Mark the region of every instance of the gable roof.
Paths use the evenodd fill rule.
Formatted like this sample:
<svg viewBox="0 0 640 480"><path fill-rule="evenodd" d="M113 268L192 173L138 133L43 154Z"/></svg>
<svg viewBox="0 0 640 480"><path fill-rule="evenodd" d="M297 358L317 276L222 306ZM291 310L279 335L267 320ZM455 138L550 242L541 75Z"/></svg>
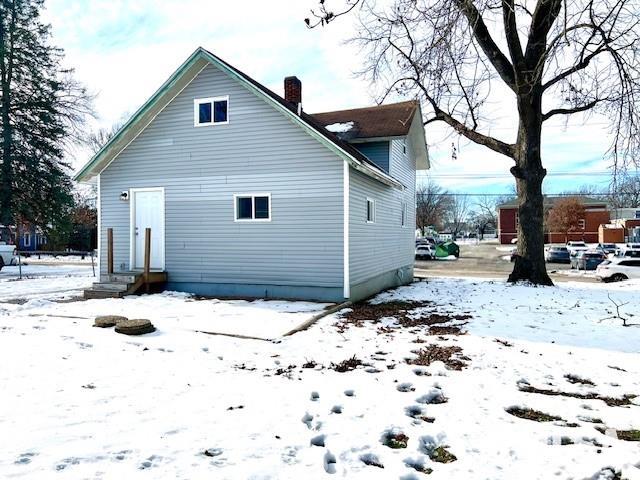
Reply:
<svg viewBox="0 0 640 480"><path fill-rule="evenodd" d="M91 159L73 178L79 181L87 181L96 176L110 164L151 122L205 67L212 64L238 81L255 94L262 97L304 129L315 138L348 162L354 168L390 186L401 189L405 187L397 180L379 168L364 155L348 143L340 139L333 133L328 131L310 115L301 111L299 116L296 107L266 87L205 49L199 46L193 53L152 96Z"/></svg>
<svg viewBox="0 0 640 480"><path fill-rule="evenodd" d="M408 135L415 114L419 107L418 101L413 100L404 102L361 108L311 114L314 119L324 127L332 124L353 122L353 126L348 132L350 138L363 138L397 137Z"/></svg>
<svg viewBox="0 0 640 480"><path fill-rule="evenodd" d="M568 198L577 198L586 206L607 206L607 200L600 200L590 197L577 195L557 196L549 196L543 195L543 203L545 207L552 207L557 201ZM518 200L519 199L515 198L507 202L501 204L496 207L497 209L510 208L514 208L518 207Z"/></svg>

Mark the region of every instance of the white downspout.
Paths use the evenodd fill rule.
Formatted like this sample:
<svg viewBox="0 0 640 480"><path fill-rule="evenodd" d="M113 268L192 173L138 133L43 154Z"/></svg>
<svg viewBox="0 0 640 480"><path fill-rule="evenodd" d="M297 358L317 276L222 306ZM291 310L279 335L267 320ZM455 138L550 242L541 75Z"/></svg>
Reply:
<svg viewBox="0 0 640 480"><path fill-rule="evenodd" d="M344 298L350 298L350 294L349 247L349 205L350 187L349 178L350 170L349 163L345 160L343 163L343 263L343 294Z"/></svg>

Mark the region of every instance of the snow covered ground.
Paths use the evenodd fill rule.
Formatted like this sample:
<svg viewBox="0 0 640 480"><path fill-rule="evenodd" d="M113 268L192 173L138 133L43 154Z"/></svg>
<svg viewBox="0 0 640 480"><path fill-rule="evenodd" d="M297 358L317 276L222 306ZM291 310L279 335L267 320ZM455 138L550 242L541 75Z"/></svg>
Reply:
<svg viewBox="0 0 640 480"><path fill-rule="evenodd" d="M74 264L87 265L91 265L92 261L97 265L97 258L88 256L82 257L78 255L55 256L42 254L44 255L32 255L28 257L21 257L21 263L30 265L43 264L65 264L70 265Z"/></svg>
<svg viewBox="0 0 640 480"><path fill-rule="evenodd" d="M134 297L123 300L56 303L45 293L23 304L0 303L0 474L2 478L317 479L337 477L353 479L577 479L640 478L640 442L629 440L640 423L640 380L640 328L611 318L614 300L629 323L640 323L640 283L600 284L568 283L548 288L509 286L503 282L467 279L440 279L418 283L379 295L372 303L326 317L306 331L270 342L208 335L192 331L219 315L229 314L224 323L236 323L251 317L255 325L281 321L279 317L311 315L325 306L301 302L234 302L200 301L176 294ZM143 315L156 323L157 333L130 338L91 326L93 315L105 313ZM456 335L456 325L469 333Z"/></svg>
<svg viewBox="0 0 640 480"><path fill-rule="evenodd" d="M18 266L5 266L0 272L0 301L12 299L30 299L46 294L56 294L55 298L79 295L83 289L90 287L95 280L91 264L87 265L22 265L22 279L20 279L20 270Z"/></svg>

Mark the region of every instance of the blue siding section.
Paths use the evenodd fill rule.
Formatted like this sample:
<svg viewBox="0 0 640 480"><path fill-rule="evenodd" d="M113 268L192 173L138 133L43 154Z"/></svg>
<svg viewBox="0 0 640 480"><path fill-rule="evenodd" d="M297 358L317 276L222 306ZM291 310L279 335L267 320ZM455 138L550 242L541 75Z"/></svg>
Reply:
<svg viewBox="0 0 640 480"><path fill-rule="evenodd" d="M390 150L388 141L379 141L377 142L353 143L352 146L354 147L366 156L373 162L387 173L389 172L389 154Z"/></svg>
<svg viewBox="0 0 640 480"><path fill-rule="evenodd" d="M401 191L378 182L350 168L350 280L352 296L356 298L394 284L405 283L412 280L415 248L415 157L409 147L405 148L404 139L396 139L391 142L391 175L403 183L405 189ZM376 216L375 223L366 223L366 203L367 197L375 201ZM402 227L402 211L403 205L406 209L405 225Z"/></svg>

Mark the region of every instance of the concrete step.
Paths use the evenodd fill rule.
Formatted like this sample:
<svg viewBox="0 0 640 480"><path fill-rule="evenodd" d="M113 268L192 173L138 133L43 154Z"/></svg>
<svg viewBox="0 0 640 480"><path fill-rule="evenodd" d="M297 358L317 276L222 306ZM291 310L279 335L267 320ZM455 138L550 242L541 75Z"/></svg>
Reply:
<svg viewBox="0 0 640 480"><path fill-rule="evenodd" d="M122 298L126 292L118 291L92 288L94 289L89 289L84 291L84 299L94 299L115 298Z"/></svg>
<svg viewBox="0 0 640 480"><path fill-rule="evenodd" d="M133 284L141 274L127 273L113 273L115 274L101 275L100 278L100 282L105 282L126 283Z"/></svg>
<svg viewBox="0 0 640 480"><path fill-rule="evenodd" d="M129 289L130 285L126 283L106 282L101 282L97 283L93 283L93 289L104 290L123 292L125 292Z"/></svg>

